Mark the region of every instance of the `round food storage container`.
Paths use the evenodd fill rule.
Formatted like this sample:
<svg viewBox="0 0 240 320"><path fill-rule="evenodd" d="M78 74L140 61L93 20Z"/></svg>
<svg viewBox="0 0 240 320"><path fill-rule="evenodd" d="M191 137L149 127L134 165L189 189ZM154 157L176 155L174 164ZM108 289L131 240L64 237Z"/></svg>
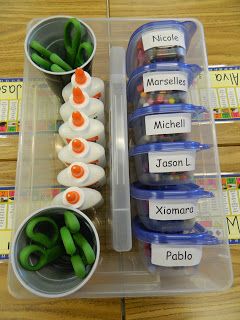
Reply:
<svg viewBox="0 0 240 320"><path fill-rule="evenodd" d="M193 36L196 30L196 23L192 21L185 21L181 22L172 20L167 20L165 21L156 21L144 24L133 33L129 41L126 56L126 66L128 77L138 67L152 63L165 61L180 62L184 62L186 54Z"/></svg>
<svg viewBox="0 0 240 320"><path fill-rule="evenodd" d="M137 109L130 115L129 120L129 125L132 129L133 135L132 134L133 142L137 145L158 142L171 142L182 141L186 140L188 135L191 131L191 125L193 120L197 118L198 114L199 114L205 111L205 108L200 106L196 106L189 104L178 104L174 105L157 105L147 106L143 108L141 107Z"/></svg>
<svg viewBox="0 0 240 320"><path fill-rule="evenodd" d="M195 169L196 152L201 150L208 149L210 145L191 141L184 141L186 142L155 143L140 145L132 148L129 153L130 157L134 157L137 179L143 184L152 186L171 185L184 184L192 181L192 173Z"/></svg>
<svg viewBox="0 0 240 320"><path fill-rule="evenodd" d="M147 229L164 233L177 233L191 230L195 224L198 213L198 200L202 198L209 198L213 197L213 194L194 184L186 184L169 186L155 187L150 187L144 186L139 183L133 183L130 190L131 196L135 203L136 212L141 222Z"/></svg>
<svg viewBox="0 0 240 320"><path fill-rule="evenodd" d="M174 104L187 103L188 97L188 89L192 84L195 77L200 73L201 69L198 65L193 64L175 63L156 63L140 67L133 72L127 84L127 93L128 105L130 109L135 109L142 106L157 104Z"/></svg>
<svg viewBox="0 0 240 320"><path fill-rule="evenodd" d="M216 237L212 235L203 227L199 224L197 222L191 232L170 234L161 233L147 230L141 223L138 217L136 217L133 222L133 232L138 241L138 248L140 257L143 263L149 272L160 272L166 276L173 276L171 277L191 275L196 273L201 262L204 252L204 245L216 245L220 243Z"/></svg>

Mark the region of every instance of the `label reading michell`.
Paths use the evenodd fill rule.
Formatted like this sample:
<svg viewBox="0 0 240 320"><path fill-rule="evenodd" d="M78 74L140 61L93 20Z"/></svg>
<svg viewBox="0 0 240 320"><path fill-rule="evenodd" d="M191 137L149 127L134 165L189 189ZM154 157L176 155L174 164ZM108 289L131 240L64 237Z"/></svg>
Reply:
<svg viewBox="0 0 240 320"><path fill-rule="evenodd" d="M177 113L175 114L158 114L145 116L145 121L146 135L171 134L178 133L187 133L191 132L191 114L189 113Z"/></svg>

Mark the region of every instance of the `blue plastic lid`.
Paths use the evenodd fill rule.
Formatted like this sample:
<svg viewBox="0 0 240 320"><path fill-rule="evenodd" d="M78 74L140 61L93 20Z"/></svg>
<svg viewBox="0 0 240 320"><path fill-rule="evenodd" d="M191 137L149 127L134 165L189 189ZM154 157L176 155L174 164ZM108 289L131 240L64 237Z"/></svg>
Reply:
<svg viewBox="0 0 240 320"><path fill-rule="evenodd" d="M156 104L158 105L154 105L142 107L137 108L129 117L129 120L128 118L130 124L139 118L147 115L158 114L179 113L191 113L194 115L196 115L206 111L206 108L205 108L201 106L197 106L190 104Z"/></svg>
<svg viewBox="0 0 240 320"><path fill-rule="evenodd" d="M134 91L136 90L137 84L137 83L140 79L144 73L151 72L155 72L160 71L158 72L169 71L181 71L186 73L188 78L188 86L190 87L195 77L201 72L202 68L199 66L195 64L187 64L179 62L180 63L163 62L159 62L161 63L154 63L147 65L142 66L134 70L127 84L127 95L128 101L132 102L131 101L134 96Z"/></svg>
<svg viewBox="0 0 240 320"><path fill-rule="evenodd" d="M157 199L190 199L210 198L214 197L213 193L206 191L202 188L195 184L189 183L190 184L169 185L157 187L149 186L144 186L138 182L134 182L136 183L131 184L130 193L133 198L142 200Z"/></svg>
<svg viewBox="0 0 240 320"><path fill-rule="evenodd" d="M131 67L131 63L133 58L134 52L134 46L136 46L136 43L142 35L143 34L148 31L157 29L172 28L177 29L183 32L185 41L186 50L188 50L191 39L195 32L197 27L195 22L191 21L185 21L181 22L173 20L165 20L161 21L155 21L144 24L134 31L130 38L126 54L126 64L127 74L129 75Z"/></svg>
<svg viewBox="0 0 240 320"><path fill-rule="evenodd" d="M135 217L133 221L133 232L138 240L143 241L147 243L162 244L171 243L176 245L179 244L184 244L189 245L193 244L204 245L209 245L220 244L219 240L198 223L196 223L193 229L189 232L172 234L162 233L147 230L141 223L138 217Z"/></svg>
<svg viewBox="0 0 240 320"><path fill-rule="evenodd" d="M170 142L154 143L141 145L133 147L129 152L129 156L133 156L142 154L150 152L163 151L163 152L167 151L172 152L172 151L189 150L196 150L196 151L205 149L209 149L211 147L207 144L202 144L198 142L190 141L184 141L182 142Z"/></svg>

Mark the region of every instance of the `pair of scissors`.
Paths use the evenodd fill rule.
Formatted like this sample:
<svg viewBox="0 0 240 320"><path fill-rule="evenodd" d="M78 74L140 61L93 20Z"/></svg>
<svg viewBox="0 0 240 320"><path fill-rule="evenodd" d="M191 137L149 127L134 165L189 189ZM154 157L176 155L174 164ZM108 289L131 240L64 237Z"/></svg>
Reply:
<svg viewBox="0 0 240 320"><path fill-rule="evenodd" d="M63 72L70 71L75 68L81 66L88 59L89 59L93 51L93 47L91 41L83 41L86 34L86 29L82 25L78 19L74 18L70 18L65 25L64 30L64 46L66 53L66 62L58 55L52 52L41 45L38 41L34 40L31 41L30 46L34 51L31 55L32 61L42 68L48 70L55 72Z"/></svg>
<svg viewBox="0 0 240 320"><path fill-rule="evenodd" d="M93 264L96 258L94 250L84 236L79 232L80 228L80 224L78 220L74 214L68 211L64 213L65 226L60 229L60 233L63 244L67 254L71 256L71 260L72 266L76 275L81 279L85 277L87 273L85 266Z"/></svg>
<svg viewBox="0 0 240 320"><path fill-rule="evenodd" d="M26 246L20 251L19 258L19 262L23 268L29 271L37 271L67 253L72 258L70 258L75 274L81 279L85 277L87 273L85 266L93 264L96 258L94 250L84 236L80 232L80 223L76 216L71 211L66 211L64 214L64 218L65 226L61 227L60 232L58 226L54 220L48 217L42 216L31 219L28 223L25 230L27 237L31 240L31 244ZM36 259L36 263L32 263L31 256L34 255ZM51 231L51 235L46 235L45 230ZM44 232L40 232L41 228ZM60 244L60 237L62 242Z"/></svg>
<svg viewBox="0 0 240 320"><path fill-rule="evenodd" d="M35 271L39 270L46 265L52 262L64 254L64 247L59 244L59 232L58 227L54 220L50 218L42 216L43 217L36 217L30 220L25 230L27 237L31 240L31 244L24 247L20 252L19 257L19 261L22 267L27 270L31 271ZM46 234L35 230L41 227L41 225L45 229L49 229L53 232L50 237ZM31 259L32 254L36 257L36 263L32 263Z"/></svg>
<svg viewBox="0 0 240 320"><path fill-rule="evenodd" d="M67 61L70 65L74 67L78 67L82 65L91 55L93 51L93 47L90 41L83 41L84 38L86 34L86 30L80 22L80 21L75 18L70 18L65 25L64 32L64 44L66 52Z"/></svg>

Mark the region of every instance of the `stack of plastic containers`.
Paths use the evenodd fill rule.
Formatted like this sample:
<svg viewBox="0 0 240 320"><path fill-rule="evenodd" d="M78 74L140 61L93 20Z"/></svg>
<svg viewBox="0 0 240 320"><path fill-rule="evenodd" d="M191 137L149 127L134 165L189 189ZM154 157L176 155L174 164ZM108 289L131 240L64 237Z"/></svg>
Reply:
<svg viewBox="0 0 240 320"><path fill-rule="evenodd" d="M78 208L85 211L100 206L103 202L103 198L99 191L93 189L97 189L101 187L105 184L106 180L104 168L106 164L105 152L104 107L103 102L93 96L103 97L104 89L104 84L102 80L97 78L91 78L88 73L79 68L72 77L72 81L63 90L63 97L65 102L60 109L60 115L65 122L59 127L59 133L66 145L58 152L58 157L67 167L58 174L57 179L60 184L69 187L69 188L57 195L53 200L53 204L61 204L72 207Z"/></svg>
<svg viewBox="0 0 240 320"><path fill-rule="evenodd" d="M129 78L127 89L128 107L131 113L129 117L129 125L132 129L130 157L134 159L137 181L131 184L131 196L135 203L134 209L137 213L133 225L134 233L140 244L139 250L149 270L154 271L158 268L164 270L173 267L184 267L184 273L187 267L191 267L199 264L201 260L201 248L190 247L192 244L217 243L216 239L204 230L196 221L198 214L198 199L213 197L212 193L204 190L193 182L197 156L211 146L199 142L189 140L193 121L197 121L199 114L206 111L204 107L188 104L188 93L194 81L201 71L201 67L195 64L187 64L186 53L196 29L196 24L192 21L181 22L168 20L147 23L138 28L132 35L129 42L126 58L127 74Z"/></svg>

